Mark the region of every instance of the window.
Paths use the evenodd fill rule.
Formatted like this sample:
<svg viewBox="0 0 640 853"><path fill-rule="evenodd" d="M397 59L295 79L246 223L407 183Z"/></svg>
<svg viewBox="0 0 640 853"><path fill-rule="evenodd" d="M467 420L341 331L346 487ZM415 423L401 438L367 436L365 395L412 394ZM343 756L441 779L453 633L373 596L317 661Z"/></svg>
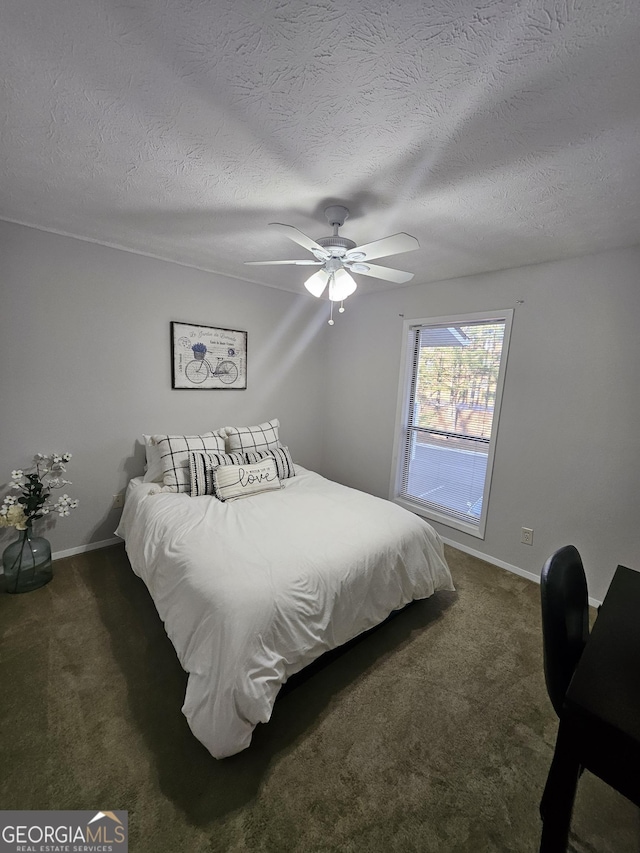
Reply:
<svg viewBox="0 0 640 853"><path fill-rule="evenodd" d="M415 512L482 538L485 528L494 451L512 315L511 309L497 313L405 321L403 361L391 499Z"/></svg>

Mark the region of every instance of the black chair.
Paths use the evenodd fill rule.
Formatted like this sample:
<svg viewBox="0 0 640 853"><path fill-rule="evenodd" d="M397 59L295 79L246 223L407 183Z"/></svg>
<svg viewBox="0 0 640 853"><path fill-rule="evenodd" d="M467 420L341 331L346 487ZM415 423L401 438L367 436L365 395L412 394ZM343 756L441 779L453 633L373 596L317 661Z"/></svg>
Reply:
<svg viewBox="0 0 640 853"><path fill-rule="evenodd" d="M556 713L560 716L567 689L589 636L588 588L580 554L574 546L569 545L557 550L546 562L541 573L541 598L544 670L548 694ZM544 819L549 794L546 785L540 805L540 815ZM578 777L582 772L582 768L578 769Z"/></svg>
<svg viewBox="0 0 640 853"><path fill-rule="evenodd" d="M545 563L541 577L541 597L544 667L547 690L556 713L560 715L566 692L589 635L588 589L582 561L579 553L574 546L570 545L557 550Z"/></svg>

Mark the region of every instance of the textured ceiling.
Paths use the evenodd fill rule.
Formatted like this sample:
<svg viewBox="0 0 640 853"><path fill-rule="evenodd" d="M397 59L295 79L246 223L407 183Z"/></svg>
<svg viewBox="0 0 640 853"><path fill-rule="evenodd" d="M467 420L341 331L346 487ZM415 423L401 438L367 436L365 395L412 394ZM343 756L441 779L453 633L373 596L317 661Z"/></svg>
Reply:
<svg viewBox="0 0 640 853"><path fill-rule="evenodd" d="M292 224L315 239L331 232L322 213L328 202L344 202L353 212L340 234L362 244L402 230L419 238L421 250L377 262L416 273L414 282L426 282L640 243L640 2L629 0L267 0L2 0L0 7L0 89L3 98L0 170L0 217L299 292L306 268L243 266L243 261L311 257L268 225L272 221ZM398 286L357 275L360 292Z"/></svg>

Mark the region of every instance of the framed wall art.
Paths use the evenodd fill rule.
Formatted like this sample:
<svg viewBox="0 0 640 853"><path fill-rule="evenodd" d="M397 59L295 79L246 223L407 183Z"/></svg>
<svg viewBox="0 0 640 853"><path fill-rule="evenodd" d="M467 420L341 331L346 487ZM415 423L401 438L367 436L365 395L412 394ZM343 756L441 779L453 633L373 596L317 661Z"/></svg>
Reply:
<svg viewBox="0 0 640 853"><path fill-rule="evenodd" d="M247 332L222 328L179 322L171 322L172 389L203 390L244 390L247 386Z"/></svg>

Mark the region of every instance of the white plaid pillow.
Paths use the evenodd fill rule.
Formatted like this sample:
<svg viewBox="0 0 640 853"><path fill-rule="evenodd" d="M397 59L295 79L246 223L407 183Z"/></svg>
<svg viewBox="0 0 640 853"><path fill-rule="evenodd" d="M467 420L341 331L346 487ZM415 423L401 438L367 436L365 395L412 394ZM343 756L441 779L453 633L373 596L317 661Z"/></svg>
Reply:
<svg viewBox="0 0 640 853"><path fill-rule="evenodd" d="M190 482L191 496L215 495L214 480L214 473L219 466L236 465L246 463L245 455L240 453L225 454L225 453L210 454L199 452L191 452L189 456Z"/></svg>
<svg viewBox="0 0 640 853"><path fill-rule="evenodd" d="M295 469L288 447L284 446L265 451L255 452L248 452L245 454L247 463L254 463L267 458L272 457L275 459L278 476L281 480L295 476Z"/></svg>
<svg viewBox="0 0 640 853"><path fill-rule="evenodd" d="M201 435L190 436L180 435L153 436L154 444L158 447L163 471L163 487L165 491L184 492L189 492L190 488L189 454L193 451L203 451L207 453L224 453L224 439L218 434L212 432Z"/></svg>
<svg viewBox="0 0 640 853"><path fill-rule="evenodd" d="M214 473L214 487L216 496L222 501L232 500L266 491L279 489L282 487L277 474L274 458L270 458L254 464L219 466Z"/></svg>
<svg viewBox="0 0 640 853"><path fill-rule="evenodd" d="M272 420L255 426L239 427L225 427L227 446L227 452L257 452L274 449L280 446L278 431L279 425L279 419Z"/></svg>
<svg viewBox="0 0 640 853"><path fill-rule="evenodd" d="M148 434L142 436L146 454L146 464L143 482L150 482L163 483L164 477L164 473L160 456L160 451L157 442L168 436L165 434L160 434L156 435ZM214 434L221 436L224 441L225 433L220 430L215 430ZM211 435L209 431L203 434L205 437Z"/></svg>

